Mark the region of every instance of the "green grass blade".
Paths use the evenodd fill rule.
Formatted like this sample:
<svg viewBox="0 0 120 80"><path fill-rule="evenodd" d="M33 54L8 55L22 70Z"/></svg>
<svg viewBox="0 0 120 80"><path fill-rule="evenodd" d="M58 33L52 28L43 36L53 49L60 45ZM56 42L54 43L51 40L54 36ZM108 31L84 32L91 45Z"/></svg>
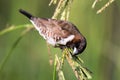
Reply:
<svg viewBox="0 0 120 80"><path fill-rule="evenodd" d="M0 73L1 71L4 67L6 63L12 54L14 50L20 41L27 32L31 30L29 29L33 29L31 28L33 27L29 28L23 31L16 41L15 41L10 50L4 58L0 65Z"/></svg>
<svg viewBox="0 0 120 80"><path fill-rule="evenodd" d="M53 75L53 80L56 80L56 65L57 67L56 55L55 56L54 66Z"/></svg>
<svg viewBox="0 0 120 80"><path fill-rule="evenodd" d="M19 29L28 28L32 28L33 26L29 24L27 24L25 25L13 26L7 28L1 31L0 32L0 36L1 36L12 31Z"/></svg>

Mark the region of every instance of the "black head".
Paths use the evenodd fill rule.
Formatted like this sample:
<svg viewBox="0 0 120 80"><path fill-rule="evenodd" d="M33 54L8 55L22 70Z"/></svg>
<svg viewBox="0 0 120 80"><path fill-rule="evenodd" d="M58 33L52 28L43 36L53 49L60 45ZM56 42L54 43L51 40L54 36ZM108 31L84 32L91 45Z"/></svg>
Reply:
<svg viewBox="0 0 120 80"><path fill-rule="evenodd" d="M85 38L81 40L81 41L76 43L73 48L73 55L77 55L81 53L85 50L87 43Z"/></svg>

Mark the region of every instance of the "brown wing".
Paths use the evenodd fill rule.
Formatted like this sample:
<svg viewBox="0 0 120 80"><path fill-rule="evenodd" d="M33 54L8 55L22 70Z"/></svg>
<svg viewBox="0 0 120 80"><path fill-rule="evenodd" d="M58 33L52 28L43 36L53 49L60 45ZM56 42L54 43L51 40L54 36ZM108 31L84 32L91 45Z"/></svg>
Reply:
<svg viewBox="0 0 120 80"><path fill-rule="evenodd" d="M68 36L73 34L69 30L67 30L67 27L71 26L65 22L60 20L55 20L55 19L46 19L46 18L35 18L33 20L37 26L37 27L39 27L39 28L41 27L42 28L50 32L52 32L55 35L59 36L60 37L66 38ZM62 23L60 24L60 22ZM66 27L64 28L64 27ZM69 28L68 29L69 29Z"/></svg>
<svg viewBox="0 0 120 80"><path fill-rule="evenodd" d="M81 38L82 40L84 37L83 36L79 31L75 25L67 21L59 20L55 20L60 27L61 27L63 31L68 32L69 32L69 35L75 35L75 37L73 41L71 42L79 42Z"/></svg>

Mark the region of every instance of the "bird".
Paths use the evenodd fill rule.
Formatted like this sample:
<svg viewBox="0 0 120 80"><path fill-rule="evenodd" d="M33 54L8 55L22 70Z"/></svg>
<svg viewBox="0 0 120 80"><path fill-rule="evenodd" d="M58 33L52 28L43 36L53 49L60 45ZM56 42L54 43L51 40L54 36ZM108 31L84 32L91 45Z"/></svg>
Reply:
<svg viewBox="0 0 120 80"><path fill-rule="evenodd" d="M26 11L22 9L19 9L19 12L24 15L28 18L35 28L39 33L47 42L49 44L56 48L59 48L63 50L66 48L68 48L72 49L72 55L76 55L80 54L85 50L87 43L86 38L85 38L74 24L68 21L64 20L60 20L48 18L41 18L34 16Z"/></svg>

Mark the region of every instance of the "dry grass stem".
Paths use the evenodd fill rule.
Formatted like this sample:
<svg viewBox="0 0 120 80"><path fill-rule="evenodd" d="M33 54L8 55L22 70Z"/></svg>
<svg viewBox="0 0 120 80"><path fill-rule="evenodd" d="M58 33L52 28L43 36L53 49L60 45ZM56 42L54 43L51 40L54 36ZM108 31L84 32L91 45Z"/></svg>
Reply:
<svg viewBox="0 0 120 80"><path fill-rule="evenodd" d="M69 13L71 6L71 5L73 1L74 0L59 0L59 1L56 8L54 13L52 17L54 19L68 20L69 16L70 11ZM56 4L57 2L57 0L51 0L50 4L49 5L53 4L51 3Z"/></svg>
<svg viewBox="0 0 120 80"><path fill-rule="evenodd" d="M102 8L97 11L97 15L98 14L105 10L109 5L115 1L116 0L111 0L107 2Z"/></svg>
<svg viewBox="0 0 120 80"><path fill-rule="evenodd" d="M95 8L96 3L102 0L95 0L92 5L92 8Z"/></svg>
<svg viewBox="0 0 120 80"><path fill-rule="evenodd" d="M56 65L56 69L58 76L58 80L65 80L64 74L62 68L63 70L63 62L65 61L61 61L60 57L59 59L57 55L55 55Z"/></svg>
<svg viewBox="0 0 120 80"><path fill-rule="evenodd" d="M49 59L49 63L52 67L53 63L53 59L51 53L50 46L46 41L48 51Z"/></svg>
<svg viewBox="0 0 120 80"><path fill-rule="evenodd" d="M91 79L92 78L90 74L91 72L87 69L81 66L83 65L81 65L83 62L80 58L76 56L72 56L71 54L71 50L70 50L66 48L64 53L66 53L66 56L65 56L74 73L77 79L78 80L84 80Z"/></svg>

